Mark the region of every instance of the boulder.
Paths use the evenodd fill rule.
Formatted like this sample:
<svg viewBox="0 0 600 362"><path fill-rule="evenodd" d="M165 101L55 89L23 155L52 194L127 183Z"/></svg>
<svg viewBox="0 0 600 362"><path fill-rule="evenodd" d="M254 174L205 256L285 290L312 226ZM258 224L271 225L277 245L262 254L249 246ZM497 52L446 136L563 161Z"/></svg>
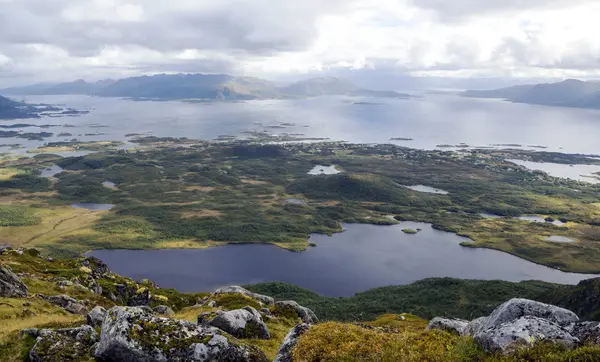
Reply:
<svg viewBox="0 0 600 362"><path fill-rule="evenodd" d="M563 345L568 348L572 348L579 344L579 340L559 325L549 320L533 316L526 316L506 322L481 331L475 335L474 339L477 344L488 353L499 353L507 355L511 354L521 348L532 346L535 342L544 341Z"/></svg>
<svg viewBox="0 0 600 362"><path fill-rule="evenodd" d="M514 298L504 303L495 309L480 328L483 330L526 316L531 316L546 319L551 322L564 326L570 323L578 322L579 318L576 314L566 309L555 306L526 299Z"/></svg>
<svg viewBox="0 0 600 362"><path fill-rule="evenodd" d="M38 331L38 336L34 345L29 354L29 360L32 362L52 362L92 360L93 346L97 340L97 336L95 330L91 326L85 325L78 328L74 328L51 330L46 329Z"/></svg>
<svg viewBox="0 0 600 362"><path fill-rule="evenodd" d="M246 308L224 312L223 312L212 319L208 322L208 325L218 328L238 338L249 338L270 339L270 335L268 327L263 321L260 313L253 308L247 306Z"/></svg>
<svg viewBox="0 0 600 362"><path fill-rule="evenodd" d="M97 306L91 310L87 315L86 320L87 320L87 324L95 328L101 327L102 324L106 315L106 309L100 306Z"/></svg>
<svg viewBox="0 0 600 362"><path fill-rule="evenodd" d="M301 335L302 335L309 330L310 326L309 324L303 323L292 328L285 338L273 362L292 362L291 352L297 343Z"/></svg>
<svg viewBox="0 0 600 362"><path fill-rule="evenodd" d="M248 290L240 286L229 286L222 288L218 289L212 294L216 295L221 294L225 294L238 293L257 300L267 305L273 305L275 300L271 297L251 292Z"/></svg>
<svg viewBox="0 0 600 362"><path fill-rule="evenodd" d="M255 347L242 344L235 340L227 338L218 329L207 326L198 325L185 321L156 317L146 309L135 307L114 307L108 311L103 323L101 336L95 352L95 357L101 361L158 362L172 361L177 362L223 361L232 362L266 362L267 358L262 351Z"/></svg>
<svg viewBox="0 0 600 362"><path fill-rule="evenodd" d="M132 285L115 284L115 289L118 294L119 298L122 302L128 306L147 306L150 302L150 294L149 289L144 287L138 288Z"/></svg>
<svg viewBox="0 0 600 362"><path fill-rule="evenodd" d="M175 314L172 308L169 307L164 305L161 305L154 307L153 310L155 313L163 315L170 316Z"/></svg>
<svg viewBox="0 0 600 362"><path fill-rule="evenodd" d="M293 301L279 301L275 303L275 307L282 308L289 308L294 310L303 322L303 323L312 324L318 323L318 319L314 312L310 309L306 307L300 306L297 302Z"/></svg>
<svg viewBox="0 0 600 362"><path fill-rule="evenodd" d="M17 297L26 297L28 294L28 289L26 285L22 282L20 278L11 271L8 267L4 266L0 266L0 297L16 298Z"/></svg>
<svg viewBox="0 0 600 362"><path fill-rule="evenodd" d="M600 322L595 321L593 322L578 322L570 324L564 327L571 335L579 339L583 343L588 343L597 345L600 344Z"/></svg>
<svg viewBox="0 0 600 362"><path fill-rule="evenodd" d="M477 334L477 333L481 331L482 327L486 322L487 321L487 317L480 317L478 318L473 320L467 324L462 333L462 335L469 336L473 336Z"/></svg>
<svg viewBox="0 0 600 362"><path fill-rule="evenodd" d="M40 296L52 304L59 306L71 313L76 314L86 314L87 310L82 301L78 301L71 297L66 295L59 295L55 296Z"/></svg>
<svg viewBox="0 0 600 362"><path fill-rule="evenodd" d="M448 318L436 317L431 320L426 330L437 329L443 330L455 333L459 335L463 335L464 331L468 324L468 321L463 320L459 319L452 319Z"/></svg>
<svg viewBox="0 0 600 362"><path fill-rule="evenodd" d="M6 251L13 250L13 249L12 245L4 243L0 243L0 254L5 252Z"/></svg>

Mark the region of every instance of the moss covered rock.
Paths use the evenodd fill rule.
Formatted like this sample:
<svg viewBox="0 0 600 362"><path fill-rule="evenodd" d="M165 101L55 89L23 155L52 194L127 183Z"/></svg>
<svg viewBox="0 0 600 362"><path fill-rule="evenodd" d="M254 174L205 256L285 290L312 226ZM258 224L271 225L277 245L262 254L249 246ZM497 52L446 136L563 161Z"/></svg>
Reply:
<svg viewBox="0 0 600 362"><path fill-rule="evenodd" d="M218 329L194 324L190 322L157 317L144 308L126 307L116 307L109 310L102 326L102 332L95 354L96 358L103 361L145 361L223 361L240 362L244 361L255 362L268 361L264 353L255 347L249 346L227 337Z"/></svg>
<svg viewBox="0 0 600 362"><path fill-rule="evenodd" d="M97 340L97 334L91 326L86 325L78 328L73 328L53 330L42 330L37 333L38 335L36 342L29 354L30 361L35 362L57 362L80 361L94 361L92 354L94 344Z"/></svg>
<svg viewBox="0 0 600 362"><path fill-rule="evenodd" d="M248 306L242 309L234 310L220 313L214 318L208 322L208 325L216 327L238 338L249 338L270 339L270 334L267 325L263 322L261 314L255 309Z"/></svg>

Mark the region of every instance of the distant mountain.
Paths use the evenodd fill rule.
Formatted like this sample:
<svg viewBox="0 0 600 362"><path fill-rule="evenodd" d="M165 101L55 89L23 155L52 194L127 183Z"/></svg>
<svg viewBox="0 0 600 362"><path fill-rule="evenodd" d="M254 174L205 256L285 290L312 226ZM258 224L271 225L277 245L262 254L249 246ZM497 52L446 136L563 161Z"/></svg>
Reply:
<svg viewBox="0 0 600 362"><path fill-rule="evenodd" d="M126 97L144 99L199 99L222 100L240 100L309 97L328 95L350 95L383 97L406 98L412 96L392 91L379 91L360 88L347 81L334 77L324 77L305 80L282 87L278 87L273 83L267 80L250 77L237 77L228 75L182 74L168 75L159 75L135 77L116 80L108 80L92 83L79 80L74 82L55 84L38 84L29 86L8 88L2 91L8 94L38 95L43 94L77 94L94 95L108 97Z"/></svg>
<svg viewBox="0 0 600 362"><path fill-rule="evenodd" d="M487 98L500 98L517 103L523 103L543 105L600 109L600 82L592 81L582 81L573 79L569 79L562 82L517 86L492 90L470 90L462 93L461 95L466 97Z"/></svg>
<svg viewBox="0 0 600 362"><path fill-rule="evenodd" d="M19 87L6 88L1 91L5 94L18 95L52 95L75 94L79 94L92 95L97 93L107 86L115 82L114 80L108 79L96 82L90 83L80 79L72 82L53 84L45 84L43 83Z"/></svg>
<svg viewBox="0 0 600 362"><path fill-rule="evenodd" d="M285 96L290 97L311 97L328 95L372 96L377 97L407 98L413 96L393 91L387 91L363 89L345 80L335 77L318 77L300 81L284 87L279 88L280 92Z"/></svg>

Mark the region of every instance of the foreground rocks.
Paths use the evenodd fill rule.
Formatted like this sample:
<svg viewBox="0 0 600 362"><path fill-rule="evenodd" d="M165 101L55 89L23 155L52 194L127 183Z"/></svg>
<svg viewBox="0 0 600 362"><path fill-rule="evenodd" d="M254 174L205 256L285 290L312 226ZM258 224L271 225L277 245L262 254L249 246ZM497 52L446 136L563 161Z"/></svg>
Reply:
<svg viewBox="0 0 600 362"><path fill-rule="evenodd" d="M274 305L274 298L267 296L251 292L248 290L240 286L230 286L218 289L212 295L227 294L241 294L256 300L266 305Z"/></svg>
<svg viewBox="0 0 600 362"><path fill-rule="evenodd" d="M102 325L102 330L99 343L95 351L95 357L102 361L142 361L146 362L181 361L208 361L257 362L268 361L264 353L255 347L244 345L225 336L219 329L204 325L197 325L190 322L157 317L144 308L126 307L116 307L109 310Z"/></svg>
<svg viewBox="0 0 600 362"><path fill-rule="evenodd" d="M4 266L0 266L0 297L17 298L22 297L26 297L28 294L28 289L27 287L16 274L13 273L9 268Z"/></svg>
<svg viewBox="0 0 600 362"><path fill-rule="evenodd" d="M208 322L208 325L216 327L238 338L249 338L270 339L270 334L267 325L263 322L261 314L254 308L248 306L242 309L223 312Z"/></svg>
<svg viewBox="0 0 600 362"><path fill-rule="evenodd" d="M107 312L106 309L100 306L98 306L94 308L87 314L86 318L87 324L95 328L97 328L101 327L105 318Z"/></svg>
<svg viewBox="0 0 600 362"><path fill-rule="evenodd" d="M50 303L58 306L73 314L79 314L83 315L87 313L87 310L85 306L82 301L75 300L75 299L69 296L65 295L50 296L38 295L43 299L44 299Z"/></svg>
<svg viewBox="0 0 600 362"><path fill-rule="evenodd" d="M297 302L293 301L279 301L275 303L275 307L282 308L288 308L294 310L298 315L303 322L307 324L313 324L318 323L318 319L314 312L310 309L306 307L300 306Z"/></svg>
<svg viewBox="0 0 600 362"><path fill-rule="evenodd" d="M586 340L596 341L600 339L600 330L598 323L580 322L576 314L566 309L530 300L516 298L508 301L498 307L487 317L478 318L470 322L460 320L435 317L430 323L427 329L440 329L454 332L461 335L472 336L477 344L487 352L492 353L512 354L519 349L531 346L535 343L541 341L559 344L568 348L574 348Z"/></svg>
<svg viewBox="0 0 600 362"><path fill-rule="evenodd" d="M309 330L310 326L309 324L305 323L298 325L291 330L290 331L285 338L273 362L293 362L292 358L291 353L293 349L296 345L299 339L305 332Z"/></svg>
<svg viewBox="0 0 600 362"><path fill-rule="evenodd" d="M31 332L35 332L37 338L35 343L29 354L29 360L32 362L49 362L72 361L89 360L92 353L93 347L97 339L97 334L91 326L86 325L81 327L64 329L52 330L29 331L31 336Z"/></svg>

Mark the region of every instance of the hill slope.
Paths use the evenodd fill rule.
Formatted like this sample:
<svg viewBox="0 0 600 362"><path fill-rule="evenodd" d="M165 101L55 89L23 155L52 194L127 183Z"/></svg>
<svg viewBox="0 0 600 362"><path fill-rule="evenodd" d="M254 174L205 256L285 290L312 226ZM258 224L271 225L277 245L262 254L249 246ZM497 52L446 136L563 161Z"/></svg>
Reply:
<svg viewBox="0 0 600 362"><path fill-rule="evenodd" d="M0 119L14 119L29 118L33 118L37 117L37 114L28 109L26 105L9 99L2 96L0 96Z"/></svg>
<svg viewBox="0 0 600 362"><path fill-rule="evenodd" d="M589 81L587 82L573 79L569 79L561 82L519 86L504 88L493 90L470 90L462 93L461 95L466 97L485 98L502 98L517 103L522 103L543 105L586 108L600 108L600 82Z"/></svg>
<svg viewBox="0 0 600 362"><path fill-rule="evenodd" d="M310 97L328 95L372 96L377 97L407 98L412 96L391 91L377 91L360 88L346 81L333 77L313 78L291 84L284 87L278 87L270 81L258 78L248 77L239 77L223 74L214 75L208 74L162 74L158 75L126 78L118 80L107 80L91 83L79 80L73 82L54 84L40 84L28 86L9 88L2 90L7 94L41 95L73 94L94 95L109 97L122 97L160 99L195 99L218 100L242 100Z"/></svg>

